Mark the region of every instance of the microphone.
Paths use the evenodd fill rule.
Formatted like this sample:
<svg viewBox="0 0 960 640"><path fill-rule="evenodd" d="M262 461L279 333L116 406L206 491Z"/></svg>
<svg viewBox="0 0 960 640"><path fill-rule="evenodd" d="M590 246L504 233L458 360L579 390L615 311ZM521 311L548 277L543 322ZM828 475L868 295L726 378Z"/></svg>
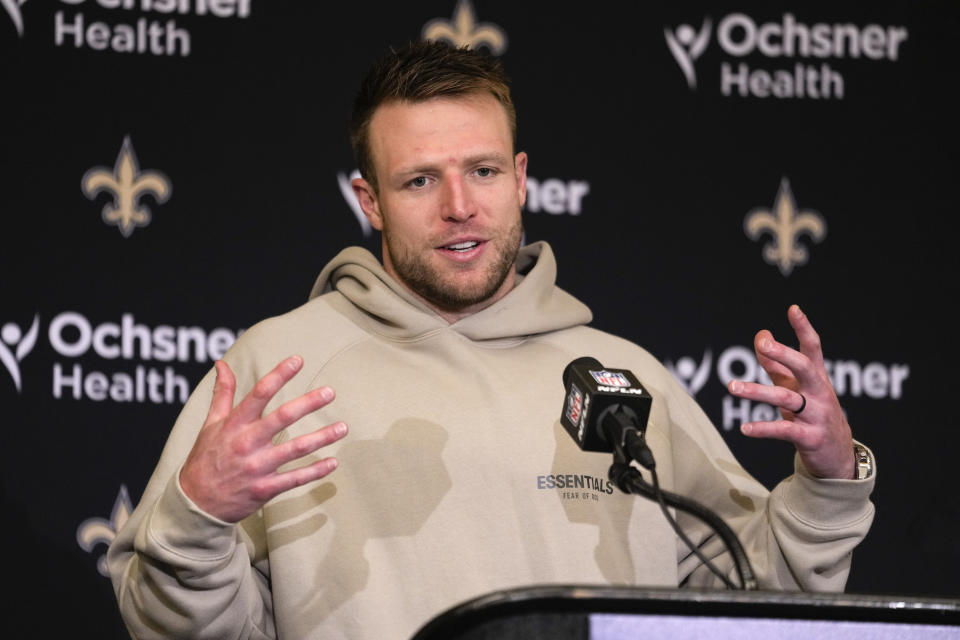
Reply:
<svg viewBox="0 0 960 640"><path fill-rule="evenodd" d="M605 368L600 362L591 357L582 357L574 360L565 367L563 377L566 398L560 422L581 450L597 452L621 452L650 470L655 464L651 453L644 441L644 436L653 398L629 370Z"/></svg>
<svg viewBox="0 0 960 640"><path fill-rule="evenodd" d="M657 501L666 519L678 536L706 567L730 588L738 587L714 565L681 529L667 508L668 504L698 518L717 532L730 552L740 579L740 589L757 589L757 582L748 558L734 531L711 510L695 501L660 488L652 452L646 445L644 436L653 398L630 371L621 369L607 369L593 357L581 357L570 362L563 371L563 382L566 396L561 418L562 425L581 450L614 453L614 461L608 473L610 480L625 493L635 493ZM653 481L652 485L644 480L639 471L630 464L632 459L649 471Z"/></svg>

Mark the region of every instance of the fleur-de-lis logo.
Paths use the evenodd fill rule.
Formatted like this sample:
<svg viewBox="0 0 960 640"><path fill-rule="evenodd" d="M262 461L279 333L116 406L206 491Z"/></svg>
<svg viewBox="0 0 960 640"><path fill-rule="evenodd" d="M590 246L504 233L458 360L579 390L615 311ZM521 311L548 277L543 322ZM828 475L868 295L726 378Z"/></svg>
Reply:
<svg viewBox="0 0 960 640"><path fill-rule="evenodd" d="M485 23L477 24L474 9L470 0L458 0L451 20L438 18L428 21L422 31L422 37L427 40L435 40L446 41L458 47L467 47L475 49L482 45L487 46L491 53L496 56L502 55L507 47L507 39L504 30L493 23Z"/></svg>
<svg viewBox="0 0 960 640"><path fill-rule="evenodd" d="M110 520L96 517L90 518L82 522L78 527L76 535L78 544L84 551L91 552L99 544L104 544L108 546L115 540L117 532L121 529L128 519L132 511L132 505L126 486L121 485L111 513ZM109 577L105 553L98 559L97 566L99 573L105 577Z"/></svg>
<svg viewBox="0 0 960 640"><path fill-rule="evenodd" d="M112 171L105 167L96 167L87 171L82 178L81 187L84 194L91 200L102 191L111 192L114 197L113 201L105 205L102 211L103 221L107 224L116 224L124 237L129 237L136 227L148 225L151 219L151 211L140 203L140 198L147 193L152 194L158 203L162 204L169 199L172 189L169 179L158 171L141 172L130 138L126 135Z"/></svg>
<svg viewBox="0 0 960 640"><path fill-rule="evenodd" d="M22 16L20 8L27 0L0 0L0 5L2 5L7 12L13 22L19 36L22 37L24 32L24 28Z"/></svg>
<svg viewBox="0 0 960 640"><path fill-rule="evenodd" d="M764 233L769 233L773 240L763 248L763 259L769 264L777 266L784 276L788 276L796 266L805 265L808 260L808 249L798 242L801 235L806 235L813 241L819 243L826 237L827 230L825 221L819 213L810 210L798 211L788 179L783 176L772 210L757 208L748 213L744 220L744 229L747 236L756 242Z"/></svg>

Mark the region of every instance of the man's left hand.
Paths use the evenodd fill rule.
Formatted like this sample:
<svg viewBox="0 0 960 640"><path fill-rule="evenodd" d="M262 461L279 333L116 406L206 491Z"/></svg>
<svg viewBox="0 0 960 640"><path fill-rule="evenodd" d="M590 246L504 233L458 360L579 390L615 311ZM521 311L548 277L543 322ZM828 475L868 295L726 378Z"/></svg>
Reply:
<svg viewBox="0 0 960 640"><path fill-rule="evenodd" d="M852 479L854 475L853 441L851 431L825 369L819 336L798 306L793 304L788 311L788 319L799 340L799 351L776 341L770 331L762 330L755 335L754 346L758 360L773 381L774 386L734 380L728 386L730 393L738 397L769 404L779 407L782 419L776 421L743 423L741 432L750 437L780 439L793 443L805 467L812 475L822 478Z"/></svg>

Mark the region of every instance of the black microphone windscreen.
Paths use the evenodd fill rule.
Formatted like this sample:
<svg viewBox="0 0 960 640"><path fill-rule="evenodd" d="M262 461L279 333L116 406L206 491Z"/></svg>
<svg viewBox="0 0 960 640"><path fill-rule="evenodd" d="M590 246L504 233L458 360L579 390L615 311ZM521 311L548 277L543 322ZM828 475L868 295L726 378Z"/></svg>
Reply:
<svg viewBox="0 0 960 640"><path fill-rule="evenodd" d="M603 366L599 361L592 357L584 356L585 357L580 357L570 362L564 369L562 378L564 387L568 387L570 382L570 375L571 371L574 366L583 365L594 367L601 370Z"/></svg>

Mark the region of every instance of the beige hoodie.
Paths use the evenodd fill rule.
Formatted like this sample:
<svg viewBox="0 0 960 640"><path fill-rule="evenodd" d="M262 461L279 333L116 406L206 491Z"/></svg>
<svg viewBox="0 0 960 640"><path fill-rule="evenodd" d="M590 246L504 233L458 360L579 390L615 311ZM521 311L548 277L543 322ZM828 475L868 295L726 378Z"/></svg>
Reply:
<svg viewBox="0 0 960 640"><path fill-rule="evenodd" d="M278 438L291 438L340 419L350 424L349 436L319 453L339 457L340 468L328 478L277 497L237 526L221 522L199 510L182 492L176 478L208 410L214 377L207 374L184 407L140 503L108 552L109 565L122 615L135 638L407 638L440 611L481 594L512 587L564 583L663 586L717 586L720 582L679 542L655 503L616 491L606 479L610 454L580 452L558 421L563 402L562 370L573 358L590 355L610 367L632 370L654 397L647 434L664 488L700 501L715 511L739 534L762 588L842 590L849 567L850 552L864 536L874 516L869 497L875 477L865 481L815 480L799 468L770 494L739 465L701 409L648 352L624 340L587 327L590 310L554 285L556 267L550 247L542 243L521 250L519 283L506 297L484 310L450 326L392 279L369 252L346 248L322 272L307 305L253 326L224 357L237 375L238 399L285 356L301 354L306 365L272 402L272 407L323 384L336 389L337 401L292 426ZM726 573L736 575L720 540L704 525L680 514L683 529Z"/></svg>

